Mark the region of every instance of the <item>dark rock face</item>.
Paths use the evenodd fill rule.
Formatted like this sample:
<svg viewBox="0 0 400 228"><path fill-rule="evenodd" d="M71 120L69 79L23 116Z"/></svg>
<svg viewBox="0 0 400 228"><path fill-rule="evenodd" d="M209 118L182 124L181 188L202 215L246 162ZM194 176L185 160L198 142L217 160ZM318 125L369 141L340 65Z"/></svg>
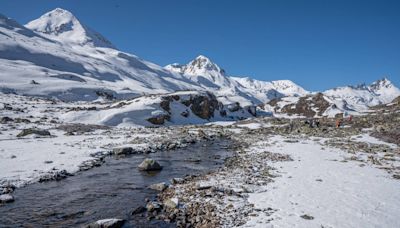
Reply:
<svg viewBox="0 0 400 228"><path fill-rule="evenodd" d="M18 137L23 137L29 135L34 134L42 136L51 136L50 132L46 130L30 128L31 129L25 129L20 132L17 136Z"/></svg>
<svg viewBox="0 0 400 228"><path fill-rule="evenodd" d="M295 104L290 104L286 105L282 108L281 112L289 114L296 114L308 117L314 117L317 113L320 117L325 112L327 108L329 108L331 104L327 101L324 98L322 93L318 93L318 94L311 96L307 96L301 97L297 103ZM318 113L313 110L313 109L317 108L318 109Z"/></svg>
<svg viewBox="0 0 400 228"><path fill-rule="evenodd" d="M102 97L108 100L112 100L116 98L115 97L111 92L101 91L97 91L95 92L97 96Z"/></svg>
<svg viewBox="0 0 400 228"><path fill-rule="evenodd" d="M160 106L161 108L169 113L170 113L170 102L172 102L173 98L168 96L169 97L162 97L162 101L160 102Z"/></svg>
<svg viewBox="0 0 400 228"><path fill-rule="evenodd" d="M392 101L392 103L396 103L396 104L400 105L400 96L396 98Z"/></svg>
<svg viewBox="0 0 400 228"><path fill-rule="evenodd" d="M2 124L6 123L11 122L14 120L12 118L5 116L7 117L3 117L0 119L0 123L4 123Z"/></svg>
<svg viewBox="0 0 400 228"><path fill-rule="evenodd" d="M247 106L246 108L249 113L253 116L256 117L257 116L256 107L257 106Z"/></svg>
<svg viewBox="0 0 400 228"><path fill-rule="evenodd" d="M190 108L195 115L203 119L209 119L214 116L214 111L219 109L219 104L216 98L213 94L209 93L206 94L208 95L196 95L192 97L191 98L191 104Z"/></svg>
<svg viewBox="0 0 400 228"><path fill-rule="evenodd" d="M222 117L226 117L227 115L227 114L226 110L220 110L220 114Z"/></svg>
<svg viewBox="0 0 400 228"><path fill-rule="evenodd" d="M166 119L168 122L171 118L170 115L166 114L162 114L158 115L154 117L149 118L146 120L153 124L157 125L161 125L165 123Z"/></svg>
<svg viewBox="0 0 400 228"><path fill-rule="evenodd" d="M156 161L152 159L146 159L138 166L139 170L144 171L157 171L162 169L162 166Z"/></svg>

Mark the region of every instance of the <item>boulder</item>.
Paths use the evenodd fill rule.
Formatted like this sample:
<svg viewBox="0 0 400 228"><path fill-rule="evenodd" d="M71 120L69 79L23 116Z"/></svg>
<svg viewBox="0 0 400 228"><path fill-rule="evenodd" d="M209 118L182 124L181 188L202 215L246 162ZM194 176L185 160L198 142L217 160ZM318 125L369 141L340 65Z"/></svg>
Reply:
<svg viewBox="0 0 400 228"><path fill-rule="evenodd" d="M19 137L23 137L29 135L34 134L42 136L51 136L50 132L47 130L31 128L29 129L24 129L16 136Z"/></svg>
<svg viewBox="0 0 400 228"><path fill-rule="evenodd" d="M9 203L14 201L14 197L10 194L3 194L1 195L0 196L0 203Z"/></svg>
<svg viewBox="0 0 400 228"><path fill-rule="evenodd" d="M114 218L110 219L105 219L99 220L93 223L86 225L86 228L118 228L122 227L125 222L125 220L121 219L117 219Z"/></svg>
<svg viewBox="0 0 400 228"><path fill-rule="evenodd" d="M0 120L0 123L4 123L3 124L13 121L13 119L9 117L5 116L6 117L2 117Z"/></svg>
<svg viewBox="0 0 400 228"><path fill-rule="evenodd" d="M207 93L207 95L196 95L192 97L191 96L190 103L191 104L190 108L195 115L203 119L209 119L214 116L214 111L219 109L219 103L215 96L211 93Z"/></svg>
<svg viewBox="0 0 400 228"><path fill-rule="evenodd" d="M161 170L162 168L162 166L156 161L152 159L146 159L138 166L139 170L144 171L154 171Z"/></svg>
<svg viewBox="0 0 400 228"><path fill-rule="evenodd" d="M171 118L171 116L167 113L163 112L159 110L152 113L152 117L148 118L147 121L153 124L157 125L161 125L165 123L165 121L169 121Z"/></svg>
<svg viewBox="0 0 400 228"><path fill-rule="evenodd" d="M146 208L148 212L159 211L161 210L161 206L158 202L152 201L150 202L148 202L146 206Z"/></svg>
<svg viewBox="0 0 400 228"><path fill-rule="evenodd" d="M149 188L155 190L160 191L164 191L167 187L168 189L168 185L164 182L160 182L162 183L153 184L149 186Z"/></svg>
<svg viewBox="0 0 400 228"><path fill-rule="evenodd" d="M234 112L239 111L241 107L239 103L240 102L236 102L234 103L227 106L229 107L227 107L230 112Z"/></svg>
<svg viewBox="0 0 400 228"><path fill-rule="evenodd" d="M179 203L179 202L178 198L174 198L176 197L172 198L171 198L164 201L163 204L164 208L168 209L172 209L172 210L178 207Z"/></svg>
<svg viewBox="0 0 400 228"><path fill-rule="evenodd" d="M120 148L115 148L113 149L113 153L116 155L124 155L133 153L133 148L131 147L118 147Z"/></svg>
<svg viewBox="0 0 400 228"><path fill-rule="evenodd" d="M162 97L162 101L160 102L160 106L161 108L169 113L170 113L170 102L172 101L172 97Z"/></svg>

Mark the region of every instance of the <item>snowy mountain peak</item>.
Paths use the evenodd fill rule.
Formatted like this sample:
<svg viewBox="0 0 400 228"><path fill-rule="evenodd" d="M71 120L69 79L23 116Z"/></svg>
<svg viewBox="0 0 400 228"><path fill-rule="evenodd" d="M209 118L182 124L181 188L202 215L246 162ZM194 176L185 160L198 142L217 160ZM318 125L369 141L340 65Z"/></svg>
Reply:
<svg viewBox="0 0 400 228"><path fill-rule="evenodd" d="M67 10L59 8L53 10L46 13L39 18L28 23L25 26L33 31L41 33L45 35L49 38L62 42L67 42L73 44L85 45L88 44L99 47L105 47L114 48L110 41L109 41L100 34L92 30L86 26L81 23L72 13Z"/></svg>
<svg viewBox="0 0 400 228"><path fill-rule="evenodd" d="M387 78L385 77L381 79L374 82L369 86L373 91L378 90L385 88L390 88L394 87L394 86L390 80Z"/></svg>
<svg viewBox="0 0 400 228"><path fill-rule="evenodd" d="M170 70L168 71L176 72L181 74L187 78L199 84L204 87L210 88L210 87L214 88L231 87L231 81L226 75L224 70L220 68L217 64L213 63L209 58L203 55L200 55L185 65L183 65L176 63L165 66L165 69Z"/></svg>
<svg viewBox="0 0 400 228"><path fill-rule="evenodd" d="M213 71L212 72L220 73L221 75L225 75L225 71L222 69L216 64L211 61L208 57L201 55L200 55L193 60L187 65L186 73L189 74L195 75L199 73L204 73L202 74Z"/></svg>

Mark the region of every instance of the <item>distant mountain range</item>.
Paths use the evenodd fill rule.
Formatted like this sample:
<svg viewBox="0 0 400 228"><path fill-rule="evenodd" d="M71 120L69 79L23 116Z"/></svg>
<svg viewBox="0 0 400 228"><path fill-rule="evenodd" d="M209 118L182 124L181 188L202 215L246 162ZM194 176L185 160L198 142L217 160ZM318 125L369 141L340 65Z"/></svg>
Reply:
<svg viewBox="0 0 400 228"><path fill-rule="evenodd" d="M289 80L279 80L270 82L240 77L233 77L205 56L201 55L185 65L175 63L162 67L150 62L143 60L136 56L119 50L103 36L82 23L69 11L57 8L30 22L24 26L5 16L0 15L0 92L60 98L67 101L107 99L120 99L137 97L148 94L162 94L180 91L208 91L213 93L219 101L226 105L238 103L242 106L257 105L266 111L286 113L284 107L288 105L294 106L300 100L304 101L317 96L329 103L329 107L323 112L314 112L318 115L332 115L343 111L354 112L366 111L370 106L388 103L400 95L400 90L385 78L369 85L337 87L320 93L308 91Z"/></svg>

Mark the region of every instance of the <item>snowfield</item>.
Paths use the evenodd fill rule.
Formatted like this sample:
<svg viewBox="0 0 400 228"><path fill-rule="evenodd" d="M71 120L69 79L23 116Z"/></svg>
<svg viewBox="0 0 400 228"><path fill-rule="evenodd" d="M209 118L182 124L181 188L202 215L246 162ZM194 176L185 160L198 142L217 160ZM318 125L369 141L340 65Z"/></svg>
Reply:
<svg viewBox="0 0 400 228"><path fill-rule="evenodd" d="M267 150L274 153L280 153L290 155L294 161L286 162L277 162L272 165L277 170L273 173L280 176L273 182L267 185L260 192L249 194L249 202L254 204L256 209L264 210L270 208L276 209L270 217L260 213L258 217L253 217L242 227L366 227L397 227L399 223L398 216L400 212L399 204L400 200L400 181L391 178L385 171L369 166L361 166L360 162L350 161L343 162L348 153L335 148L323 148L320 141L304 140L294 143L285 143L283 137L272 137L269 142L273 145L265 147L263 142L258 145L259 150ZM312 220L304 218L304 215L312 216ZM375 139L374 143L383 143Z"/></svg>

